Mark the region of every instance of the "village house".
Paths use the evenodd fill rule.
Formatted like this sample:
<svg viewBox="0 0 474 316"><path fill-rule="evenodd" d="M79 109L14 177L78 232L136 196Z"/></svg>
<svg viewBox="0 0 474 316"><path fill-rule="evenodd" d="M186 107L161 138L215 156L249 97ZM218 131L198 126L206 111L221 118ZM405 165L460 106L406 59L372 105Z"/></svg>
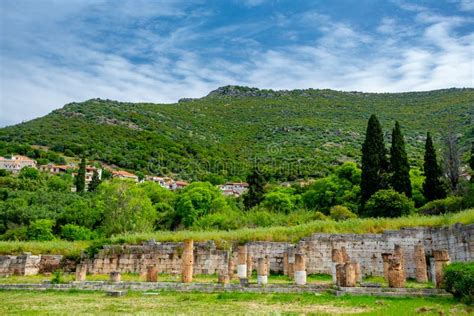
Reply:
<svg viewBox="0 0 474 316"><path fill-rule="evenodd" d="M67 171L71 171L72 175L75 176L77 175L77 171L78 167L77 166L67 165L59 165L49 164L47 165L43 165L39 167L40 171L47 172L53 174L65 174L69 172ZM95 166L86 166L85 182L87 186L91 182L93 177L94 171L97 171L99 179L103 178L102 177L102 169L94 167Z"/></svg>
<svg viewBox="0 0 474 316"><path fill-rule="evenodd" d="M183 188L189 185L189 183L185 181L176 181L172 184L171 189L174 190L175 190Z"/></svg>
<svg viewBox="0 0 474 316"><path fill-rule="evenodd" d="M116 170L111 172L114 178L125 179L132 180L136 182L140 181L139 180L138 176L132 173L122 170Z"/></svg>
<svg viewBox="0 0 474 316"><path fill-rule="evenodd" d="M93 175L95 171L97 172L99 180L103 179L102 178L102 169L94 167L95 166L86 166L86 168L85 181L87 185L92 181Z"/></svg>
<svg viewBox="0 0 474 316"><path fill-rule="evenodd" d="M227 183L219 186L219 188L223 193L224 195L229 196L233 196L238 197L240 196L247 191L248 187L248 183L244 182L229 182Z"/></svg>
<svg viewBox="0 0 474 316"><path fill-rule="evenodd" d="M39 168L41 171L50 173L55 174L63 174L68 172L68 170L74 170L75 168L74 166L68 165L59 165L49 164L47 165L43 165L39 166Z"/></svg>
<svg viewBox="0 0 474 316"><path fill-rule="evenodd" d="M0 157L0 169L2 169L10 171L13 173L18 173L21 169L25 167L29 167L36 168L37 164L36 161L28 157L19 155L15 155L10 158Z"/></svg>

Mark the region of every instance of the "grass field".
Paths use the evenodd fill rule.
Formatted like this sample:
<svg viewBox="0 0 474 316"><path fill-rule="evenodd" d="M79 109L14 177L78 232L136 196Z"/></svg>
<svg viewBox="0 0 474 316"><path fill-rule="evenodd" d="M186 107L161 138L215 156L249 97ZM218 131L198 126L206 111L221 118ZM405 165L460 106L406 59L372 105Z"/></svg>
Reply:
<svg viewBox="0 0 474 316"><path fill-rule="evenodd" d="M21 276L16 275L7 277L0 277L0 284L38 284L47 281L51 281L52 276L37 274L39 275ZM308 283L328 284L332 282L332 276L325 274L310 274L307 278ZM193 282L198 283L217 283L218 275L195 275L193 278ZM292 284L295 282L283 275L271 275L269 278L269 283L274 284ZM181 275L163 274L159 274L158 281L161 282L181 282ZM138 274L132 273L122 273L121 276L122 281L136 282L143 281ZM87 281L109 281L109 274L97 274L95 275L87 275ZM64 274L61 281L66 282L74 281L74 274ZM257 274L254 272L251 278L249 278L249 283L257 283ZM231 283L239 283L239 280L232 280ZM379 280L371 280L375 282Z"/></svg>
<svg viewBox="0 0 474 316"><path fill-rule="evenodd" d="M395 230L405 227L415 227L419 226L434 227L452 225L456 223L470 224L474 222L474 208L460 212L435 216L423 216L415 215L397 218L363 218L351 219L343 221L319 220L300 225L288 227L248 228L229 231L161 231L145 234L122 235L113 237L104 242L110 244L119 244L123 243L136 244L152 239L163 242L170 241L178 242L191 237L196 241L203 241L214 240L218 246L225 248L231 242L265 241L282 241L297 242L302 238L318 232L327 233L381 233L385 230ZM73 242L58 240L44 242L26 241L0 241L0 254L19 254L26 251L36 254L59 254L77 256L92 243L91 242L81 241Z"/></svg>
<svg viewBox="0 0 474 316"><path fill-rule="evenodd" d="M336 297L330 294L265 294L243 293L217 293L213 294L197 293L183 293L167 292L153 293L129 292L127 296L116 298L108 297L102 292L68 291L0 291L0 315L30 315L45 314L52 315L75 314L137 314L146 315L155 314L168 315L172 314L209 315L267 314L286 315L304 314L309 315L331 315L346 314L371 315L473 315L474 309L448 298L396 298L356 297L347 296L341 297Z"/></svg>

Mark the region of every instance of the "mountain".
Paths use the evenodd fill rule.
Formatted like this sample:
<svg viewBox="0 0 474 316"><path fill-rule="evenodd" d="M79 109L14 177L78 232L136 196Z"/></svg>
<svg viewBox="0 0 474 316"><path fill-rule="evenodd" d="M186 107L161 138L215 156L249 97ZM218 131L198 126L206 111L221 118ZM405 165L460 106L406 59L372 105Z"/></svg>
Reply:
<svg viewBox="0 0 474 316"><path fill-rule="evenodd" d="M0 129L0 141L47 146L54 151L78 154L85 151L90 159L94 159L123 168L157 174L178 174L184 179L201 179L209 173L220 174L226 179L243 179L251 165L257 163L281 179L320 175L333 166L348 160L358 161L368 117L374 112L378 115L386 134L387 147L395 120L399 121L406 140L408 154L412 165L421 165L422 154L426 132L431 131L435 136L437 149L441 147L441 137L451 130L460 134L462 144L467 145L474 137L470 129L474 115L474 89L448 89L424 92L396 93L367 93L309 89L303 90L277 91L226 85L199 99L183 99L174 104L128 103L106 100L94 99L79 103L71 103L45 116L20 124Z"/></svg>

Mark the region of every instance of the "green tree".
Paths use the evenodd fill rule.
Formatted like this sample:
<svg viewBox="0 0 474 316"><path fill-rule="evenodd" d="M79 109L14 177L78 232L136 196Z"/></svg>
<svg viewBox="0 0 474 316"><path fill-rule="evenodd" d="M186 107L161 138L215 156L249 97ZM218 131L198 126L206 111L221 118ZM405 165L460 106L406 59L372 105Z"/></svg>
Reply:
<svg viewBox="0 0 474 316"><path fill-rule="evenodd" d="M474 142L472 142L471 145L471 150L469 162L469 165L471 169L471 177L470 182L473 183L474 183Z"/></svg>
<svg viewBox="0 0 474 316"><path fill-rule="evenodd" d="M194 182L181 190L176 202L176 212L182 224L187 227L192 226L195 221L208 214L218 212L222 212L229 209L227 202L219 189L208 182Z"/></svg>
<svg viewBox="0 0 474 316"><path fill-rule="evenodd" d="M52 229L55 223L55 221L54 220L46 219L41 219L35 221L30 224L27 231L28 240L45 241L56 239L55 238L53 234Z"/></svg>
<svg viewBox="0 0 474 316"><path fill-rule="evenodd" d="M366 202L364 209L365 215L371 217L397 217L410 214L414 209L414 203L402 193L397 192L392 189L388 189L386 190L380 190L373 194L371 198Z"/></svg>
<svg viewBox="0 0 474 316"><path fill-rule="evenodd" d="M93 175L88 187L88 191L91 192L95 191L99 185L100 185L101 181L99 177L99 174L97 170L94 170L93 173Z"/></svg>
<svg viewBox="0 0 474 316"><path fill-rule="evenodd" d="M390 167L392 172L391 179L391 185L396 192L403 193L408 197L412 197L412 191L410 179L410 168L405 148L405 144L403 135L402 135L399 123L397 121L393 129L392 134L392 141L390 153Z"/></svg>
<svg viewBox="0 0 474 316"><path fill-rule="evenodd" d="M109 182L105 182L100 185L98 190L99 198L99 206L103 211L103 217L102 230L108 236L115 234L137 232L148 232L152 230L156 219L156 213L151 201L146 195L144 190L131 181L117 180L113 180Z"/></svg>
<svg viewBox="0 0 474 316"><path fill-rule="evenodd" d="M294 196L290 193L283 190L276 190L266 194L262 203L263 206L272 211L281 212L287 214L293 210L294 210L295 206Z"/></svg>
<svg viewBox="0 0 474 316"><path fill-rule="evenodd" d="M254 168L251 174L247 178L247 182L249 185L247 193L244 196L244 205L247 210L257 205L264 199L265 189L265 183L266 185L265 179L261 172L256 168Z"/></svg>
<svg viewBox="0 0 474 316"><path fill-rule="evenodd" d="M386 178L385 174L388 168L388 162L384 142L382 128L375 114L372 114L368 122L365 140L362 147L362 162L361 187L361 194L362 204L366 201L377 191L385 187Z"/></svg>
<svg viewBox="0 0 474 316"><path fill-rule="evenodd" d="M425 179L423 183L423 193L428 202L429 201L445 198L446 194L440 179L442 172L437 162L436 152L433 143L430 133L428 131L425 145L424 164L424 171Z"/></svg>
<svg viewBox="0 0 474 316"><path fill-rule="evenodd" d="M76 192L80 193L85 191L85 186L86 166L86 160L83 156L79 165L79 169L76 176L75 181L76 188Z"/></svg>

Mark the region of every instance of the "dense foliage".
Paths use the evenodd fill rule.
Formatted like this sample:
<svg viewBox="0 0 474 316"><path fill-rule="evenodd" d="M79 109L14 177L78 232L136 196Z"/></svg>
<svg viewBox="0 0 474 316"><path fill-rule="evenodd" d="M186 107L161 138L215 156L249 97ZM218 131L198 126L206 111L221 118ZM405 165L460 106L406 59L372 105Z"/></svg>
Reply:
<svg viewBox="0 0 474 316"><path fill-rule="evenodd" d="M77 156L86 151L88 158L132 170L165 175L179 174L183 179L207 181L210 174L217 180L244 180L253 166L257 165L268 174L281 180L291 180L297 177L319 177L326 174L335 165L348 160L360 161L360 149L367 120L371 113L383 113L379 118L383 126L391 126L396 119L403 126L408 156L411 165L421 166L425 131L432 131L435 142L439 142L448 126L452 126L457 133L461 133L460 147L468 149L473 136L468 131L472 122L474 97L474 89L453 89L414 93L378 94L309 89L280 92L247 94L246 89L236 87L231 97L226 89L221 89L207 97L170 105L121 103L115 101L94 99L81 103L72 103L44 117L21 124L0 129L0 141L6 142L11 148L15 144L24 144L48 146L52 150L68 156ZM10 149L2 150L0 145L0 156L20 151ZM35 149L19 152L33 156ZM384 133L385 142L389 141L389 134Z"/></svg>
<svg viewBox="0 0 474 316"><path fill-rule="evenodd" d="M446 266L444 269L444 285L446 290L451 293L457 298L460 299L466 303L470 304L474 304L474 262L457 262Z"/></svg>
<svg viewBox="0 0 474 316"><path fill-rule="evenodd" d="M44 162L55 162L86 157L98 166L98 160L131 169L142 179L147 174L171 174L175 177L207 180L203 182L195 181L183 189L171 191L151 182L138 183L114 179L106 169L102 170L103 182L96 171L85 193L86 160L82 158L78 174L51 175L32 168L23 168L19 175L0 172L0 238L6 240L92 240L116 235L151 234L157 230L225 230L277 226L291 227L314 221L352 221L359 217L399 217L415 213L434 214L453 212L474 206L474 184L457 179L455 196L425 203L440 195L443 183L431 135L426 138L424 171L421 170L420 148L424 140L425 117L416 117L420 111L434 121L441 127L449 120L452 128L465 131L463 114L473 110L465 105L474 98L472 89L443 90L426 93L379 95L310 90L252 96L226 95L224 89L205 98L168 106L120 103L111 101L91 100L81 104L71 104L40 119L0 130L0 147L0 153L36 156ZM393 130L390 153L385 149L386 136L376 115L370 116L360 156L361 127L368 110L376 108L370 102L378 102L377 106L404 123L404 137L397 121ZM230 179L238 181L246 179L249 184L249 191L239 198L225 197L217 186ZM405 119L392 110L389 105L408 111L416 118ZM466 143L473 134L466 134L459 140ZM430 115L431 108L438 109L443 114ZM458 159L459 152L451 149L451 157ZM459 147L457 135L450 149ZM450 113L460 113L453 123ZM35 145L20 145L16 142L27 142ZM74 185L77 192L70 192Z"/></svg>

